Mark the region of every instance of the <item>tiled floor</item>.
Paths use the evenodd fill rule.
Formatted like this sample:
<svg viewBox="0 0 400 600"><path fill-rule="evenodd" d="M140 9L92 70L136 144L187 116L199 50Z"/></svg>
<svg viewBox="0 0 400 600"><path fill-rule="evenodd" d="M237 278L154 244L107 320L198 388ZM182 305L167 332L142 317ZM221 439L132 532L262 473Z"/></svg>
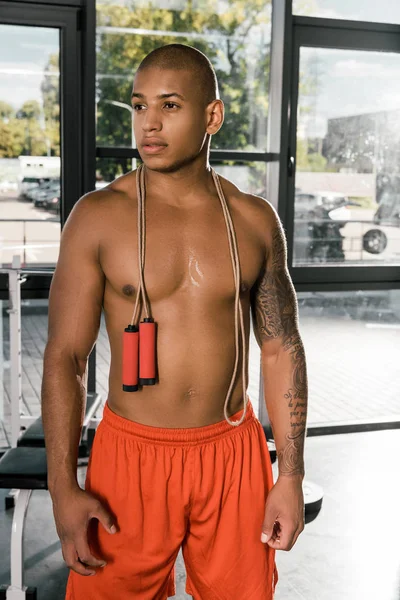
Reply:
<svg viewBox="0 0 400 600"><path fill-rule="evenodd" d="M399 468L400 430L385 430L369 432L307 438L305 447L306 479L322 486L324 493L322 509L315 519L308 523L290 552L276 551L279 579L275 600L400 600L400 513L399 509L400 487ZM27 516L25 541L26 557L26 583L38 587L38 600L63 600L68 569L64 565L53 521L50 497L44 490L33 493ZM12 514L4 511L4 493L1 489L0 502L0 585L9 582L9 542ZM177 561L177 600L189 600L184 592L185 580L185 569L180 552ZM259 600L256 598L229 598L228 600ZM82 483L86 469L80 468L80 479ZM276 463L273 471L276 478Z"/></svg>

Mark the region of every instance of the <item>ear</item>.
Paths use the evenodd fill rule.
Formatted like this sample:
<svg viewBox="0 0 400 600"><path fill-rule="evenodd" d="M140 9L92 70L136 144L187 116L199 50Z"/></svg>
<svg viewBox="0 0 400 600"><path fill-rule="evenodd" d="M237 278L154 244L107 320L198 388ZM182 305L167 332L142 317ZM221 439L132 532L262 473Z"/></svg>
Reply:
<svg viewBox="0 0 400 600"><path fill-rule="evenodd" d="M221 127L223 123L224 119L224 105L221 99L216 99L207 105L206 110L206 133L212 135L217 133Z"/></svg>

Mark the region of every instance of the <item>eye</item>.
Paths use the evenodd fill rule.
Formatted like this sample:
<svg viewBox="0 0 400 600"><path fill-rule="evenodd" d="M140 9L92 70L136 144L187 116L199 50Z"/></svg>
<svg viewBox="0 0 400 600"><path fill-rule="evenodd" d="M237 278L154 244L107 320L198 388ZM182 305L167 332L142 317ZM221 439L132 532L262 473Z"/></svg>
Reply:
<svg viewBox="0 0 400 600"><path fill-rule="evenodd" d="M179 108L179 107L176 103L172 102L166 102L164 106L167 108Z"/></svg>
<svg viewBox="0 0 400 600"><path fill-rule="evenodd" d="M137 112L140 110L141 110L145 107L144 106L143 104L134 104L133 106L133 110Z"/></svg>

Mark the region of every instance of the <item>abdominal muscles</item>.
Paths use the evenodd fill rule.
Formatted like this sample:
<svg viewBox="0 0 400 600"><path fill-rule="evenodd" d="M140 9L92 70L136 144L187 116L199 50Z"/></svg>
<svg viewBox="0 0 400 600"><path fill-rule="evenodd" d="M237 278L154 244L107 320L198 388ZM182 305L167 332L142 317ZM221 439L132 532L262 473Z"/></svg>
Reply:
<svg viewBox="0 0 400 600"><path fill-rule="evenodd" d="M157 377L155 385L141 386L137 392L122 392L122 333L127 324L121 322L116 312L112 310L113 319L106 318L111 350L108 402L112 410L129 419L145 424L162 427L195 427L211 424L224 419L224 405L234 370L235 352L234 299L214 306L214 310L193 303L186 307L173 301L169 303L163 300L161 310L153 305L152 314L156 323L156 359ZM243 407L242 342L239 330L239 352L236 376L227 407L229 417ZM248 377L247 365L249 328L249 314L248 297L241 298L245 331L246 381ZM145 316L142 310L141 320Z"/></svg>

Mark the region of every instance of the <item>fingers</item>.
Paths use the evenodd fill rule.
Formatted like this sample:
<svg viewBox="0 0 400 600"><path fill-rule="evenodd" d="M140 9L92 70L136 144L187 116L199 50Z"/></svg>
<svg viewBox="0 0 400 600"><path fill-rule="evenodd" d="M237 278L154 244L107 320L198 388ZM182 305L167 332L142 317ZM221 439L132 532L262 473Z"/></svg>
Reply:
<svg viewBox="0 0 400 600"><path fill-rule="evenodd" d="M294 524L286 523L283 529L278 521L276 521L273 526L272 531L268 536L267 539L263 538L262 541L267 543L271 548L288 551L292 548L296 541L299 535L304 528L304 524L300 527L296 527ZM265 532L265 527L263 527L263 532Z"/></svg>
<svg viewBox="0 0 400 600"><path fill-rule="evenodd" d="M100 502L97 502L89 517L98 519L101 524L108 533L113 534L117 533L117 529L113 518L102 505Z"/></svg>
<svg viewBox="0 0 400 600"><path fill-rule="evenodd" d="M91 551L88 542L88 538L87 527L83 527L83 532L77 535L72 532L68 540L64 537L64 540L60 537L62 544L62 549L64 561L70 569L83 576L96 575L96 568L101 568L107 565L105 560L96 558ZM112 534L116 533L117 529L111 516L98 500L91 505L87 514L89 522L93 517L99 521L107 532Z"/></svg>
<svg viewBox="0 0 400 600"><path fill-rule="evenodd" d="M61 501L57 504L55 512L57 531L61 542L64 561L70 569L81 575L87 576L96 574L96 569L103 567L107 564L104 559L93 556L89 544L89 527L92 519L97 519L108 533L116 533L117 529L113 518L103 506L101 502L91 495L80 489L72 498L69 504Z"/></svg>
<svg viewBox="0 0 400 600"><path fill-rule="evenodd" d="M95 575L96 571L87 567L79 561L78 555L76 551L75 546L73 542L63 542L62 545L62 550L63 558L67 566L72 570L81 575L86 576Z"/></svg>
<svg viewBox="0 0 400 600"><path fill-rule="evenodd" d="M275 548L281 549L282 543L282 533L280 524L277 520L273 524L269 529L270 532L266 541L270 547Z"/></svg>
<svg viewBox="0 0 400 600"><path fill-rule="evenodd" d="M85 565L89 567L103 567L107 564L105 560L98 559L91 554L90 548L86 539L83 537L78 540L76 540L75 545L76 550L79 561Z"/></svg>
<svg viewBox="0 0 400 600"><path fill-rule="evenodd" d="M261 541L265 543L274 537L274 531L276 526L277 520L276 522L277 512L270 505L267 500L263 524L262 528Z"/></svg>

